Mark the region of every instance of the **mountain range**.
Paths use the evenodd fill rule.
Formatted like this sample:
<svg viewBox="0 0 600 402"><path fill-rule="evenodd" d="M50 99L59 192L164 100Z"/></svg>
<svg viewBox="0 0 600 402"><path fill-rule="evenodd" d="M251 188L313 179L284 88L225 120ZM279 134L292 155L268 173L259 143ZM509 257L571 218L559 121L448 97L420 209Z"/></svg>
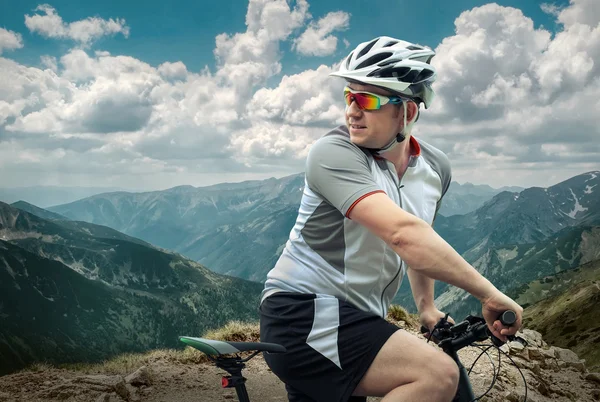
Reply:
<svg viewBox="0 0 600 402"><path fill-rule="evenodd" d="M4 203L0 202L0 327L0 375L33 362L47 360L56 363L84 361L98 361L119 353L180 346L176 336L183 334L202 334L206 329L219 327L231 320L257 320L258 295L263 288L260 284L217 274L198 263L107 227L79 221L46 219ZM41 213L39 208L21 203L21 207Z"/></svg>
<svg viewBox="0 0 600 402"><path fill-rule="evenodd" d="M168 190L142 193L117 192L100 194L67 204L47 208L70 219L86 221L108 226L161 247L174 250L209 267L216 272L262 282L277 259L295 221L304 185L304 173L277 179L220 184L207 187L178 186ZM452 182L442 205L441 214L467 213L500 192L484 185L460 184Z"/></svg>
<svg viewBox="0 0 600 402"><path fill-rule="evenodd" d="M11 370L49 355L57 362L98 360L122 351L139 351L151 348L175 346L177 333L195 334L233 319L257 319L256 308L264 277L278 257L294 223L304 184L303 174L277 179L222 184L201 188L182 186L162 191L143 193L115 192L95 195L75 202L44 209L22 201L10 205L0 202L0 343L0 358ZM434 229L484 275L506 293L517 296L528 283L600 259L600 198L598 194L599 171L579 175L547 188L532 187L518 192L504 191L492 195L474 210L462 215L438 216ZM459 319L468 314L480 314L480 304L460 289L436 282L436 306ZM394 301L415 312L409 284L406 278Z"/></svg>
<svg viewBox="0 0 600 402"><path fill-rule="evenodd" d="M10 204L19 201L24 201L42 208L63 204L75 201L80 199L98 194L117 191L125 191L125 189L118 187L87 187L65 186L31 186L27 187L20 187L0 188L0 201Z"/></svg>
<svg viewBox="0 0 600 402"><path fill-rule="evenodd" d="M72 219L84 220L109 226L163 247L175 250L209 267L216 272L262 282L277 259L294 223L304 183L303 175L294 175L281 179L217 185L201 188L186 186L153 193L113 193L96 195L76 202L50 208L54 212ZM436 231L483 274L505 291L542 275L584 263L597 245L594 228L600 223L599 171L578 175L548 188L534 187L519 191L495 190L488 186L452 183L444 199L435 227ZM442 283L436 283L436 293L439 306L459 315L475 312L479 305L462 291ZM414 311L415 307L407 279L394 300ZM456 211L456 205L463 205L463 211L477 207L470 212L445 216L442 211Z"/></svg>
<svg viewBox="0 0 600 402"><path fill-rule="evenodd" d="M595 190L600 190L600 172L589 172L569 179L548 188L533 187L517 193L501 192L475 211L465 215L446 217L440 217L435 224L436 231L482 274L502 290L506 291L535 279L600 258L600 198ZM477 313L480 305L462 290L440 283L436 289L440 295L435 301L439 308L445 308L457 314Z"/></svg>

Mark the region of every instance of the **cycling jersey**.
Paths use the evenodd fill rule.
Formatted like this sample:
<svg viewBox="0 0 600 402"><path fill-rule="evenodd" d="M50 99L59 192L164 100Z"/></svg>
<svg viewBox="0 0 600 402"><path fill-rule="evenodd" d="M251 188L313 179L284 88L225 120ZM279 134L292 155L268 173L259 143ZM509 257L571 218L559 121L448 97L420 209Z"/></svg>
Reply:
<svg viewBox="0 0 600 402"><path fill-rule="evenodd" d="M386 243L363 226L348 218L353 207L365 197L380 192L387 194L397 205L432 225L451 180L450 162L444 153L423 141L410 136L411 146L415 151L411 156L405 173L399 179L394 164L352 143L346 126L339 126L316 141L309 151L306 166L305 184L297 219L280 257L268 274L261 300L279 291L329 295L350 303L363 310L385 317L391 300L399 289L407 267L398 254Z"/></svg>

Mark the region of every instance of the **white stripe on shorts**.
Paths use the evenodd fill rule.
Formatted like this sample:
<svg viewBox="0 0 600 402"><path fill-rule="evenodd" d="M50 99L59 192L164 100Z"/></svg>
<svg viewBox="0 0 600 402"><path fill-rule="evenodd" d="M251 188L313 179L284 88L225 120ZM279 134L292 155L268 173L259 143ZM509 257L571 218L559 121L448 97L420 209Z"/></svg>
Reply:
<svg viewBox="0 0 600 402"><path fill-rule="evenodd" d="M314 305L315 309L313 325L306 341L308 345L338 366L341 370L341 365L339 357L338 344L339 310L339 302L337 298L325 295L318 295L314 300Z"/></svg>

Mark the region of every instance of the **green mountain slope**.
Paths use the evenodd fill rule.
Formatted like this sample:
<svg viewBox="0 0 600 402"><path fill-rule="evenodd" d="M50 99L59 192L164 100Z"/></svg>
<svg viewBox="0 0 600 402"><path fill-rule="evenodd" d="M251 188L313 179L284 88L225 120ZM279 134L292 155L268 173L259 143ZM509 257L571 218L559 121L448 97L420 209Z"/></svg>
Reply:
<svg viewBox="0 0 600 402"><path fill-rule="evenodd" d="M516 301L526 306L524 313L524 322L525 326L540 332L549 344L571 349L586 360L586 365L590 371L598 371L600 367L600 311L598 307L600 303L600 259L583 265L577 268L555 274L530 283L517 290Z"/></svg>
<svg viewBox="0 0 600 402"><path fill-rule="evenodd" d="M106 227L81 222L63 221L48 221L0 202L0 333L1 375L35 361L48 360L54 363L101 360L118 353L161 347L180 347L177 336L181 334L200 334L207 329L221 326L231 320L258 320L257 308L262 284L216 274L199 264L174 253L168 253Z"/></svg>
<svg viewBox="0 0 600 402"><path fill-rule="evenodd" d="M490 248L476 260L467 260L481 273L501 290L505 292L542 277L573 268L590 261L600 259L600 226L578 226L566 228L543 241L529 244L508 244L494 248ZM480 302L461 289L436 281L436 306L440 309L450 312L452 316L460 319L469 314L480 314ZM406 306L410 311L416 311L407 277L393 302Z"/></svg>

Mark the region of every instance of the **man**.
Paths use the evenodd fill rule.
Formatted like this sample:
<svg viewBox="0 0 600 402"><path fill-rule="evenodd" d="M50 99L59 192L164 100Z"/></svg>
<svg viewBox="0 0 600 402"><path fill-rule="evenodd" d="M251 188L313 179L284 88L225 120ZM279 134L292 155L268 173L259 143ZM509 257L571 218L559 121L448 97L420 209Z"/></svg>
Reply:
<svg viewBox="0 0 600 402"><path fill-rule="evenodd" d="M288 348L285 354L265 354L265 360L275 374L286 384L289 400L326 402L364 400L363 396L382 396L384 401L451 401L456 391L459 375L455 362L437 348L385 321L387 308L400 286L402 278L407 272L422 324L431 329L443 315L434 305L434 279L441 280L466 290L481 301L483 315L494 334L503 341L521 327L522 308L487 281L430 227L451 180L449 161L442 152L409 133L418 116L420 102L428 109L433 97L431 85L437 74L429 62L435 54L431 49L388 37L380 37L361 44L348 55L334 76L345 78L346 124L331 131L314 143L307 158L305 187L296 223L279 259L267 278L260 308L261 341L279 343ZM508 329L497 320L499 313L510 309L517 313L516 325Z"/></svg>

